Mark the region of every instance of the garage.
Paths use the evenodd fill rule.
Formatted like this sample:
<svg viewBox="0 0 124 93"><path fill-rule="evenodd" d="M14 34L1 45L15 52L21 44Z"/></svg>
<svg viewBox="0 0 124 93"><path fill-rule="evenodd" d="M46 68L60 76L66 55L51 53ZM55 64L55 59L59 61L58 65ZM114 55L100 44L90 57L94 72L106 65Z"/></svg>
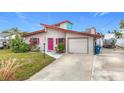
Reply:
<svg viewBox="0 0 124 93"><path fill-rule="evenodd" d="M68 38L68 52L71 53L77 53L88 54L88 48L89 50L88 45L88 38Z"/></svg>

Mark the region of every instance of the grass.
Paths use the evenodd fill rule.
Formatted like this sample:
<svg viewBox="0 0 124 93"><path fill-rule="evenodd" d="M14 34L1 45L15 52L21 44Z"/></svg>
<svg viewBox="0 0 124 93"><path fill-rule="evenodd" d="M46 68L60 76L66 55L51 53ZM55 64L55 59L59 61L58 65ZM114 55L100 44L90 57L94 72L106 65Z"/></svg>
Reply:
<svg viewBox="0 0 124 93"><path fill-rule="evenodd" d="M15 74L15 78L13 79L9 79L12 80L25 80L27 79L36 73L49 64L54 61L54 58L51 57L47 55L46 56L45 60L43 55L44 54L40 52L36 52L22 53L14 53L12 52L8 49L3 49L5 50L0 50L0 59L5 60L12 58L16 59L23 64L17 68L14 74Z"/></svg>
<svg viewBox="0 0 124 93"><path fill-rule="evenodd" d="M11 58L4 60L5 59L1 59L0 62L1 62L0 65L0 80L15 80L16 78L15 77L15 73L18 68L19 67L23 65L22 62L19 61L19 60L12 58Z"/></svg>

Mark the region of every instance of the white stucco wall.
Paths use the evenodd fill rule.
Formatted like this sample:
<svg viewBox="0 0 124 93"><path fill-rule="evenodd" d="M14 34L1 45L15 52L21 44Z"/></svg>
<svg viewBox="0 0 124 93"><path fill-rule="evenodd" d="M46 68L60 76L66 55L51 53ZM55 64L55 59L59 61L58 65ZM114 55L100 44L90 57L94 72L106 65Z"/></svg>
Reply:
<svg viewBox="0 0 124 93"><path fill-rule="evenodd" d="M94 42L93 37L85 36L77 34L70 33L66 33L66 39L67 37L66 42L66 52L68 49L67 50L68 46L67 48L68 44L67 45L68 41L67 43L68 38L76 38L83 37L87 37L89 42L88 45L89 43L89 54L94 54Z"/></svg>
<svg viewBox="0 0 124 93"><path fill-rule="evenodd" d="M56 38L65 38L65 33L60 31L58 31L51 29L47 28L46 30L45 28L46 33L42 33L38 34L25 37L25 41L28 45L30 42L29 43L30 38L34 37L35 38L39 38L40 40L40 42L38 46L39 46L42 51L44 47L43 46L44 41L46 45L45 44L46 48L45 46L47 52L48 48L48 38L53 38L54 42L53 40L54 44L53 48L54 47L55 49L56 45Z"/></svg>
<svg viewBox="0 0 124 93"><path fill-rule="evenodd" d="M42 33L38 34L25 37L25 41L28 45L30 42L29 43L30 38L39 38L39 43L38 47L40 47L41 52L43 49L43 43L45 42L46 38L46 33Z"/></svg>
<svg viewBox="0 0 124 93"><path fill-rule="evenodd" d="M65 38L66 37L64 32L59 31L52 29L47 28L46 31L47 32L46 39L47 37L46 44L46 49L48 49L48 38L53 38L54 42L53 40L54 43L54 47L53 45L54 49L56 46L56 38Z"/></svg>
<svg viewBox="0 0 124 93"><path fill-rule="evenodd" d="M89 37L89 54L94 54L94 44L95 46L94 42L94 38L93 37Z"/></svg>
<svg viewBox="0 0 124 93"><path fill-rule="evenodd" d="M88 37L89 43L89 54L94 54L94 43L93 45L94 42L93 37L90 37L77 34L70 33L66 33L52 29L48 28L45 29L46 33L42 33L30 36L28 36L25 38L25 42L29 44L29 42L30 38L34 37L35 38L39 38L40 40L40 44L38 45L41 49L42 51L43 49L43 44L45 41L46 47L46 52L48 49L48 38L53 38L54 42L53 40L54 43L54 46L53 46L55 50L56 44L56 38L66 38L66 52L67 50L67 44L68 46L67 42L68 38L73 37L73 38L76 37Z"/></svg>
<svg viewBox="0 0 124 93"><path fill-rule="evenodd" d="M116 45L121 46L119 47L124 47L124 39L117 39Z"/></svg>

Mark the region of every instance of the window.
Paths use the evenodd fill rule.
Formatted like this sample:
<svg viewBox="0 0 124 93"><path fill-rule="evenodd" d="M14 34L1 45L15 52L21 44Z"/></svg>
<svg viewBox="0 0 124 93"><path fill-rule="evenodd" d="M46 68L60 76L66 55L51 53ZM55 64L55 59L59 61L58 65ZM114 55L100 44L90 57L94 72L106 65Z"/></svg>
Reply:
<svg viewBox="0 0 124 93"><path fill-rule="evenodd" d="M58 45L60 43L64 43L65 45L65 38L56 38L56 45Z"/></svg>
<svg viewBox="0 0 124 93"><path fill-rule="evenodd" d="M64 43L64 38L59 38L58 41L60 43Z"/></svg>
<svg viewBox="0 0 124 93"><path fill-rule="evenodd" d="M63 43L65 46L65 38L58 38L58 44Z"/></svg>
<svg viewBox="0 0 124 93"><path fill-rule="evenodd" d="M39 44L39 38L30 38L30 44Z"/></svg>

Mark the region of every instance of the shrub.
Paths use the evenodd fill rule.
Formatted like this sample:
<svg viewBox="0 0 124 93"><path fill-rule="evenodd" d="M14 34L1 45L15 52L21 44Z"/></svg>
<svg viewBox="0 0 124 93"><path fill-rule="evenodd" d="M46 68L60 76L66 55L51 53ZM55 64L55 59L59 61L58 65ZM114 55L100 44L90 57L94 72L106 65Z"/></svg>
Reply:
<svg viewBox="0 0 124 93"><path fill-rule="evenodd" d="M3 80L1 81L6 80L6 81L9 80L15 80L16 78L15 77L15 73L18 67L22 65L20 62L19 63L17 59L8 58L10 59L4 60L5 59L0 60L0 80Z"/></svg>
<svg viewBox="0 0 124 93"><path fill-rule="evenodd" d="M30 49L29 45L23 42L21 46L20 47L20 52L26 52L30 50Z"/></svg>
<svg viewBox="0 0 124 93"><path fill-rule="evenodd" d="M61 51L65 50L65 46L64 43L59 43L58 47L60 51Z"/></svg>
<svg viewBox="0 0 124 93"><path fill-rule="evenodd" d="M61 53L65 51L65 47L64 43L59 43L57 47L54 49L58 52Z"/></svg>
<svg viewBox="0 0 124 93"><path fill-rule="evenodd" d="M40 51L40 47L37 46L37 45L34 45L30 46L32 52L39 52Z"/></svg>
<svg viewBox="0 0 124 93"><path fill-rule="evenodd" d="M30 49L29 45L25 43L21 37L17 36L16 35L15 39L11 39L9 43L9 46L12 51L16 53L28 52Z"/></svg>

